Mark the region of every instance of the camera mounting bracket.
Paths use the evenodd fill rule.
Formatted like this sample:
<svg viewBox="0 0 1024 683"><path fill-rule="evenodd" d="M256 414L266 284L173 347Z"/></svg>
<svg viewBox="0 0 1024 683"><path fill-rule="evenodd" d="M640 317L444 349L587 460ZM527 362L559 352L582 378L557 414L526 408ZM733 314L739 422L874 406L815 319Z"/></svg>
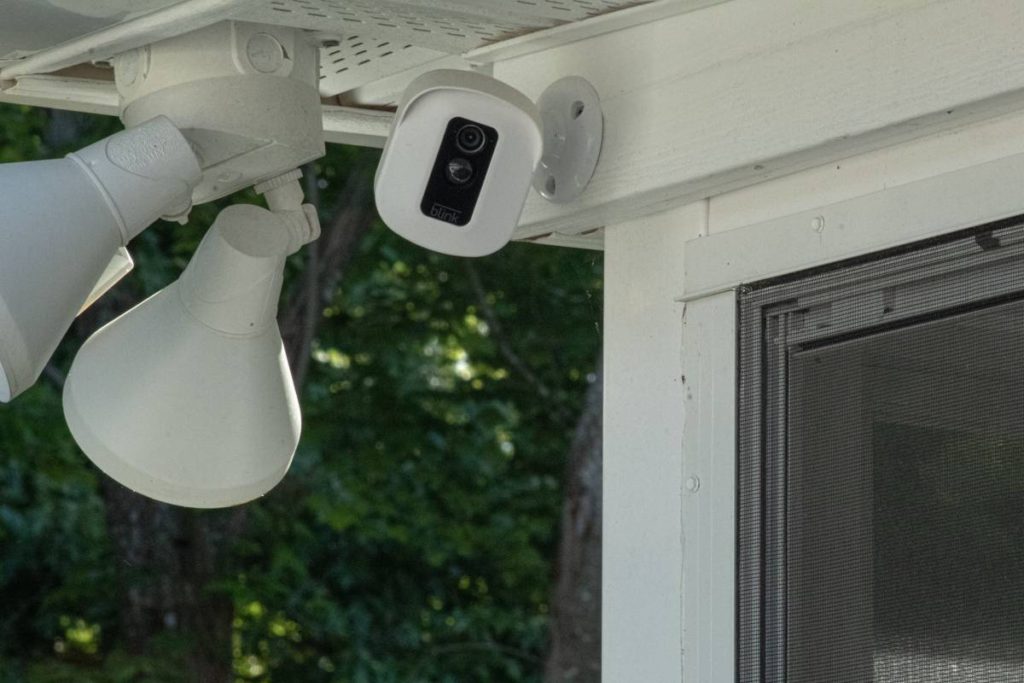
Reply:
<svg viewBox="0 0 1024 683"><path fill-rule="evenodd" d="M604 134L603 114L598 93L586 79L579 77L566 77L556 82L546 89L537 103L543 126L544 148L543 155L534 175L533 186L540 195L553 203L568 203L578 198L584 191L594 174L599 160Z"/></svg>

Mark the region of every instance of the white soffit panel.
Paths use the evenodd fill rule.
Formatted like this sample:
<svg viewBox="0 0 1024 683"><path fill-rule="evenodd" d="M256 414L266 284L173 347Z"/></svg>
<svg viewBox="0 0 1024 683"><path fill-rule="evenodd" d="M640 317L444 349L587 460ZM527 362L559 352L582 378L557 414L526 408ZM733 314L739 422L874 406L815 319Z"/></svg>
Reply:
<svg viewBox="0 0 1024 683"><path fill-rule="evenodd" d="M287 26L315 32L324 42L321 93L328 98L447 57L461 55L549 29L566 26L623 9L648 4L648 0L177 0L6 0L0 27L0 77L8 79L49 73L88 62L103 61L124 50L226 19ZM389 100L367 104L390 105Z"/></svg>
<svg viewBox="0 0 1024 683"><path fill-rule="evenodd" d="M0 12L0 59L15 59L52 46L104 29L146 13L174 4L181 0L99 0L95 2L79 2L75 0L4 0Z"/></svg>

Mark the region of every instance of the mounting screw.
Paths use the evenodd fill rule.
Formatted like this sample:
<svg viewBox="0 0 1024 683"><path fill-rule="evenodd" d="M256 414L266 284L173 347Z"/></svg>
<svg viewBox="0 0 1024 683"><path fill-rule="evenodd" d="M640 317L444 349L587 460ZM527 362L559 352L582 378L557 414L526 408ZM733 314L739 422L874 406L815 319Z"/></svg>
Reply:
<svg viewBox="0 0 1024 683"><path fill-rule="evenodd" d="M127 88L135 85L145 80L148 75L150 64L150 50L147 46L129 51L117 56L113 60L115 71L115 80L118 87Z"/></svg>
<svg viewBox="0 0 1024 683"><path fill-rule="evenodd" d="M686 479L685 485L687 490L692 493L696 493L699 489L701 483L698 477L692 476Z"/></svg>

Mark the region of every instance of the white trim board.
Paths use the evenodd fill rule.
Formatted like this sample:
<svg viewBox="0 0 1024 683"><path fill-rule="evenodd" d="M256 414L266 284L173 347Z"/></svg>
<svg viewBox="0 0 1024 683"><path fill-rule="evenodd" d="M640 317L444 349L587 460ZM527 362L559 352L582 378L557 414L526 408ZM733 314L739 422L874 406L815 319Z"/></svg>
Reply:
<svg viewBox="0 0 1024 683"><path fill-rule="evenodd" d="M603 99L607 135L598 172L583 198L560 207L531 197L519 233L576 232L657 212L842 158L1024 107L1024 4L1016 0L774 0L733 0L720 4L493 64L495 75L535 97L558 76L575 73L593 82Z"/></svg>
<svg viewBox="0 0 1024 683"><path fill-rule="evenodd" d="M835 262L1024 213L1024 114L1017 114L837 162L711 199L709 211L709 234L688 243L685 258L685 299L693 299L748 283Z"/></svg>
<svg viewBox="0 0 1024 683"><path fill-rule="evenodd" d="M682 681L692 682L727 682L736 680L736 498L737 476L736 445L737 387L737 298L733 290L686 304L682 338L684 396L682 521Z"/></svg>
<svg viewBox="0 0 1024 683"><path fill-rule="evenodd" d="M612 682L678 683L681 679L683 544L682 496L684 392L682 362L683 306L673 300L682 288L681 256L687 240L701 233L706 224L706 204L702 202L670 212L607 228L605 239L605 358L603 529L602 679ZM733 545L732 530L719 539ZM693 681L713 681L697 676Z"/></svg>

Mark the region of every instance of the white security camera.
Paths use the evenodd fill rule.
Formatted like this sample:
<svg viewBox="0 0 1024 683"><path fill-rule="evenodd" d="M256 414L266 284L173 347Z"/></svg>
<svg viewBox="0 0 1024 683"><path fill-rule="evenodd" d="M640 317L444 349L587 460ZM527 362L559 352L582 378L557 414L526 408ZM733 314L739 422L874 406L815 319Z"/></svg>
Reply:
<svg viewBox="0 0 1024 683"><path fill-rule="evenodd" d="M417 78L406 91L395 117L375 178L375 199L381 219L394 231L418 245L444 253L461 256L483 256L497 251L509 241L517 224L543 150L542 124L536 104L517 90L488 76L468 71L436 70Z"/></svg>

